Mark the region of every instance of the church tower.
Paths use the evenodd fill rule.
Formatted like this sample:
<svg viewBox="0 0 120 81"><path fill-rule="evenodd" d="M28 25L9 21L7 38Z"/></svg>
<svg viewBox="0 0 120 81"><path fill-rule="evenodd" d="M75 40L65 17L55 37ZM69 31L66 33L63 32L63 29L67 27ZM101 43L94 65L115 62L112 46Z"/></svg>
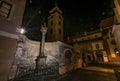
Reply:
<svg viewBox="0 0 120 81"><path fill-rule="evenodd" d="M57 3L55 3L55 7L49 11L49 15L50 14L48 18L48 27L47 40L49 42L59 41L63 41L63 21L62 12L59 8Z"/></svg>

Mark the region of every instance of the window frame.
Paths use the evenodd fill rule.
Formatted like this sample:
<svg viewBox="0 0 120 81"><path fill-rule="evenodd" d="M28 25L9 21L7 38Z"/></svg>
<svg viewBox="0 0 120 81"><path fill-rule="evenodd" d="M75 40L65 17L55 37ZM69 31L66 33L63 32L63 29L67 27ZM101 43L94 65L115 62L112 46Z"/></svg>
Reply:
<svg viewBox="0 0 120 81"><path fill-rule="evenodd" d="M0 0L0 12L1 13L0 16L5 17L5 18L9 18L12 7L12 5L7 2L5 2L6 1ZM7 12L4 11L5 9ZM4 6L7 5L7 7ZM7 8L8 7L8 8ZM3 14L3 15L2 15Z"/></svg>

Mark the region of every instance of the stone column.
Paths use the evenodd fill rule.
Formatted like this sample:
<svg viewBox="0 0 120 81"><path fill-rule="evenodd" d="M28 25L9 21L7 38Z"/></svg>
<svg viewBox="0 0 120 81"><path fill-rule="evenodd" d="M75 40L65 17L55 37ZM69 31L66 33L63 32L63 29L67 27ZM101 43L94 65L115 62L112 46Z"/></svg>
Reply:
<svg viewBox="0 0 120 81"><path fill-rule="evenodd" d="M45 36L47 32L47 28L44 24L41 28L42 37L40 45L40 49L39 54L36 60L36 69L43 68L45 65L46 67L46 60L47 56L44 55L44 50L45 40Z"/></svg>
<svg viewBox="0 0 120 81"><path fill-rule="evenodd" d="M42 37L41 43L40 46L40 51L39 56L44 56L44 50L45 40L45 36L47 32L47 27L45 27L45 25L41 27Z"/></svg>

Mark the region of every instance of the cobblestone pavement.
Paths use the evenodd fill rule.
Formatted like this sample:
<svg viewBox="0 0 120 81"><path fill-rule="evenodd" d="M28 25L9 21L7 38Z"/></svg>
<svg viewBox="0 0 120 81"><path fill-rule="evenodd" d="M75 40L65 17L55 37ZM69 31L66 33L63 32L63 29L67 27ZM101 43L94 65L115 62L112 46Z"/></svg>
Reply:
<svg viewBox="0 0 120 81"><path fill-rule="evenodd" d="M106 72L93 70L83 69L78 69L78 70L68 73L68 75L64 78L58 81L117 81L115 76L114 73L115 72Z"/></svg>

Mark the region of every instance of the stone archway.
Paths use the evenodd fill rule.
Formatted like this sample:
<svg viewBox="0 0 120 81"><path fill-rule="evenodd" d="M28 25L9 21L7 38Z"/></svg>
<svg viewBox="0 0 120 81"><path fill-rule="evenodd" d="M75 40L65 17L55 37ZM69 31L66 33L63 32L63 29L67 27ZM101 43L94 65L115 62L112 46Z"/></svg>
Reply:
<svg viewBox="0 0 120 81"><path fill-rule="evenodd" d="M72 62L72 54L71 50L67 49L67 51L66 49L64 53L65 55L65 64L67 64L69 66Z"/></svg>

